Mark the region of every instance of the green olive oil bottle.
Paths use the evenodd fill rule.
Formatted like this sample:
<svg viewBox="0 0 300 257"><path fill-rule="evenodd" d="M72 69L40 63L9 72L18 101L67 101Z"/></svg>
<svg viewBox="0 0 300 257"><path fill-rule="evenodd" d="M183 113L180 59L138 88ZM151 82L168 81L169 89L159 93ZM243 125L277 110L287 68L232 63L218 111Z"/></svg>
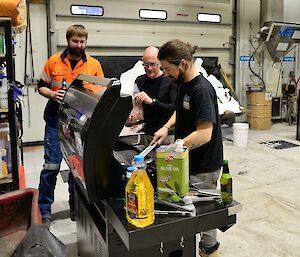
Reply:
<svg viewBox="0 0 300 257"><path fill-rule="evenodd" d="M221 201L223 206L226 206L231 204L233 200L232 193L232 177L229 171L228 160L225 160L224 159L223 164L222 174L220 178L221 192Z"/></svg>

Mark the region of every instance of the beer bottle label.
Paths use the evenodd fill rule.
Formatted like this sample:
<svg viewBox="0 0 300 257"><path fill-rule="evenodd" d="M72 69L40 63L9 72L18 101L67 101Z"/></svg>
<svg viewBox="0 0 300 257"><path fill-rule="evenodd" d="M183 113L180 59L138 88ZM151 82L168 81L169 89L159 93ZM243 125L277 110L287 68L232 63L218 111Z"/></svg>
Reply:
<svg viewBox="0 0 300 257"><path fill-rule="evenodd" d="M228 180L226 184L221 184L221 192L233 193L232 192L232 180L231 178L229 179Z"/></svg>

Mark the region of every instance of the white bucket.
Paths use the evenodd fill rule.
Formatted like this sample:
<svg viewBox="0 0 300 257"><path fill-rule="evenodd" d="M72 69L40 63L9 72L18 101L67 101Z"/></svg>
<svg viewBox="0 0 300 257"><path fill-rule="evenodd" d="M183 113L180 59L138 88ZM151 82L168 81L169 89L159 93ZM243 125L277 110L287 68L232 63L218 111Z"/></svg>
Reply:
<svg viewBox="0 0 300 257"><path fill-rule="evenodd" d="M239 147L246 147L247 145L248 138L249 124L247 123L233 123L233 145Z"/></svg>

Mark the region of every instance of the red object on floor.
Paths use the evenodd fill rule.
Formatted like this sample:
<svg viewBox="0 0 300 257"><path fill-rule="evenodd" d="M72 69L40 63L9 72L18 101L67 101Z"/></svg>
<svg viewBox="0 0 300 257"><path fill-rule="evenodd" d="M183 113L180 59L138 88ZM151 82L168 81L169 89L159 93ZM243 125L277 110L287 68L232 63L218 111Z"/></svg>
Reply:
<svg viewBox="0 0 300 257"><path fill-rule="evenodd" d="M25 170L23 165L21 166L19 166L19 189L24 189L26 188L25 177Z"/></svg>
<svg viewBox="0 0 300 257"><path fill-rule="evenodd" d="M17 246L21 241L32 224L41 224L41 218L40 211L38 207L38 189L26 188L28 189L14 191L0 195L0 249L2 256L10 256Z"/></svg>

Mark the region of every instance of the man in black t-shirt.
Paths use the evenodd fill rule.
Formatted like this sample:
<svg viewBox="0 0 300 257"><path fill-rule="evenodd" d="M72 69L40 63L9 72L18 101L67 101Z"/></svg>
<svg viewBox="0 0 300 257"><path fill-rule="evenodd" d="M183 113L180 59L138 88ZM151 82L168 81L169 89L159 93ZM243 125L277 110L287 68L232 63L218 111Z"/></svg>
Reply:
<svg viewBox="0 0 300 257"><path fill-rule="evenodd" d="M148 47L143 54L143 65L146 73L138 77L135 82L139 91L139 92L134 95L134 101L135 105L141 105L143 110L143 119L145 123L143 130L145 135L142 139L141 144L148 145L152 141L154 133L161 127L162 127L171 116L175 109L175 103L177 91L177 86L174 80L165 75L161 69L161 66L157 56L159 50L155 47ZM133 121L139 117L134 117L134 112L129 117L130 121ZM172 139L171 136L164 141L166 143L171 143Z"/></svg>
<svg viewBox="0 0 300 257"><path fill-rule="evenodd" d="M203 189L216 189L221 167L223 160L223 150L222 139L216 93L213 87L198 71L194 63L193 55L195 52L196 48L179 40L173 40L164 44L159 50L158 57L166 74L180 82L177 99L176 110L167 123L154 134L153 142L161 143L168 134L168 131L175 125L175 139L183 139L183 144L189 148L190 166L190 179L191 183L197 183L197 187ZM217 241L217 229L204 232L200 244L200 257L219 257L218 249L219 245Z"/></svg>
<svg viewBox="0 0 300 257"><path fill-rule="evenodd" d="M202 143L194 143L192 138L190 138L192 146L190 153L191 173L192 175L196 175L199 173L205 173L217 170L222 166L223 157L222 152L222 141L219 116L217 104L217 99L215 91L212 85L201 75L199 74L189 82L182 82L180 87L176 111L176 122L175 126L176 138L183 139L193 133L201 133L201 129L203 129L202 133L206 135L206 139L202 139L206 141Z"/></svg>

